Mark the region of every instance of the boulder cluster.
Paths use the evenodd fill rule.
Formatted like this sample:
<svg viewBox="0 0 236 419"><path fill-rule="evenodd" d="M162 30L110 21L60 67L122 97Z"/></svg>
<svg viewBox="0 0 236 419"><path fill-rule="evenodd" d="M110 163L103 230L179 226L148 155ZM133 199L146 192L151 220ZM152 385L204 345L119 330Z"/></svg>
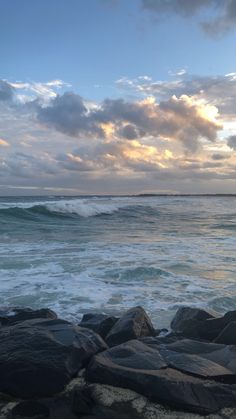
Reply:
<svg viewBox="0 0 236 419"><path fill-rule="evenodd" d="M227 419L236 417L236 311L227 312L223 317L217 317L204 310L184 306L178 310L171 324L171 330L156 330L143 307L133 307L118 318L100 313L89 313L84 315L79 325L57 318L56 313L48 309L37 310L12 308L10 312L0 310L0 419L27 418L41 419L45 418L54 419L130 419L196 419L202 417Z"/></svg>

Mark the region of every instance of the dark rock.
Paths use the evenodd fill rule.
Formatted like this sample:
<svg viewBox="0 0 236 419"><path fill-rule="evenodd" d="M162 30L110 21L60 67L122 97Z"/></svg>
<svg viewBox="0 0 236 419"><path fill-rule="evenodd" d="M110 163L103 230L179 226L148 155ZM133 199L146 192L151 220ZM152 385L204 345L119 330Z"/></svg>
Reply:
<svg viewBox="0 0 236 419"><path fill-rule="evenodd" d="M108 333L118 320L116 317L103 314L95 313L88 313L83 316L82 320L79 325L82 327L88 328L92 330L97 333L104 338L105 338Z"/></svg>
<svg viewBox="0 0 236 419"><path fill-rule="evenodd" d="M23 401L19 403L15 406L13 408L11 411L11 417L14 418L14 417L31 418L36 417L41 419L48 418L50 414L50 411L47 406L46 407L43 403L33 400L32 401L28 400L30 401Z"/></svg>
<svg viewBox="0 0 236 419"><path fill-rule="evenodd" d="M211 318L213 318L212 314L202 309L195 308L184 306L186 307L180 307L174 317L171 323L171 328L177 332L181 331L182 324L185 320L189 320L189 319L201 321Z"/></svg>
<svg viewBox="0 0 236 419"><path fill-rule="evenodd" d="M43 400L44 402L50 410L50 419L77 419L81 417L72 412L72 405L71 400L62 393L59 396L48 399Z"/></svg>
<svg viewBox="0 0 236 419"><path fill-rule="evenodd" d="M218 318L213 318L208 320L204 322L202 329L202 332L200 328L200 335L204 338L202 339L213 340L217 338L217 337L229 323L234 322L236 321L236 310L228 312L223 316Z"/></svg>
<svg viewBox="0 0 236 419"><path fill-rule="evenodd" d="M148 315L142 307L134 307L126 312L116 323L112 328L106 338L106 342L107 342L109 346L114 346L132 339L134 339L145 336L151 336L155 334L155 330Z"/></svg>
<svg viewBox="0 0 236 419"><path fill-rule="evenodd" d="M97 383L89 383L87 386L92 398L95 404L94 411L95 418L106 419L186 419L202 419L203 415L195 414L193 415L188 412L177 411L176 409L169 409L168 406L164 406L158 403L152 402L145 397L131 390ZM226 408L219 411L219 414L214 414L206 417L213 419L229 419L236 418L236 408ZM88 419L92 416L78 416L82 419Z"/></svg>
<svg viewBox="0 0 236 419"><path fill-rule="evenodd" d="M94 403L91 397L91 395L86 386L83 388L76 389L73 393L72 398L72 409L74 413L87 415L92 413L94 405Z"/></svg>
<svg viewBox="0 0 236 419"><path fill-rule="evenodd" d="M204 378L213 378L216 380L218 379L222 381L236 381L236 374L232 371L221 365L220 364L200 356L201 355L178 353L172 351L164 349L160 349L160 353L163 357L166 362L167 362L168 366L181 371L187 373Z"/></svg>
<svg viewBox="0 0 236 419"><path fill-rule="evenodd" d="M217 337L215 340L216 343L221 343L229 345L236 345L236 322L230 322L222 331Z"/></svg>
<svg viewBox="0 0 236 419"><path fill-rule="evenodd" d="M195 338L199 338L199 333L198 330L200 325L200 328L204 321L213 317L211 314L204 310L195 308L187 307L182 307L178 309L178 310L173 319L171 323L171 327L174 332L182 335L186 337Z"/></svg>
<svg viewBox="0 0 236 419"><path fill-rule="evenodd" d="M56 319L57 318L57 314L53 311L49 309L45 308L46 309L33 310L29 308L10 308L12 309L4 310L0 310L0 323L3 325L12 325L18 322L38 318Z"/></svg>
<svg viewBox="0 0 236 419"><path fill-rule="evenodd" d="M175 343L167 345L162 344L158 346L149 345L137 340L133 340L105 351L93 357L87 369L86 376L88 381L101 383L130 389L142 394L150 399L181 410L205 413L215 412L224 407L236 407L236 385L229 385L228 382L236 382L236 373L230 368L230 364L223 365L216 360L222 361L223 349L227 356L227 348L223 345L210 344L209 352L203 347L204 357L200 352L201 342L193 341L192 348L197 344L196 353L181 353L174 350ZM191 346L188 340L186 347ZM231 358L228 353L227 359Z"/></svg>
<svg viewBox="0 0 236 419"><path fill-rule="evenodd" d="M165 344L174 343L172 342L180 341L181 337L173 332L171 332L169 333L164 335L160 335L152 337L148 337L140 338L138 339L143 342L143 343L156 345Z"/></svg>
<svg viewBox="0 0 236 419"><path fill-rule="evenodd" d="M194 340L186 339L171 341L164 341L160 337L155 338L145 338L141 341L149 346L160 351L164 348L168 350L173 351L179 353L184 356L184 354L198 355L202 358L209 360L221 366L226 368L235 374L236 374L236 347L232 345L225 345L221 344L198 341Z"/></svg>
<svg viewBox="0 0 236 419"><path fill-rule="evenodd" d="M171 323L171 327L173 331L183 336L188 338L201 339L205 340L212 341L217 338L217 337L230 322L236 321L236 311L231 311L227 313L222 317L216 318L206 311L188 307L183 307L178 310L174 318Z"/></svg>
<svg viewBox="0 0 236 419"><path fill-rule="evenodd" d="M0 350L0 391L19 397L28 398L36 396L49 396L61 391L73 376L88 362L92 355L107 348L105 343L100 336L88 329L81 328L59 319L52 320L34 319L9 327L5 327L0 330L0 339L1 343Z"/></svg>

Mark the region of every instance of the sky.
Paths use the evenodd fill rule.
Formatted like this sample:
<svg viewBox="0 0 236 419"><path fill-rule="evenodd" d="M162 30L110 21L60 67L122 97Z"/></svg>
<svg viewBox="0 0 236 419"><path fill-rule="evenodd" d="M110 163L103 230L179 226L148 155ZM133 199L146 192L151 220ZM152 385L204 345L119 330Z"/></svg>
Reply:
<svg viewBox="0 0 236 419"><path fill-rule="evenodd" d="M1 25L0 32L0 195L49 195L108 194L169 193L236 193L236 0L8 0L0 0Z"/></svg>

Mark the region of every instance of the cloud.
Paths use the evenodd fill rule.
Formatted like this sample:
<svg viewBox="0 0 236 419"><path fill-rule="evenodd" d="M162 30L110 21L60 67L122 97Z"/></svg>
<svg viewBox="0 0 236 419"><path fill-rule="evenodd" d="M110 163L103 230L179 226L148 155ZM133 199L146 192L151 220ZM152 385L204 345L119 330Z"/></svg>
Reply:
<svg viewBox="0 0 236 419"><path fill-rule="evenodd" d="M229 31L234 28L235 28L236 24L236 4L235 0L224 0L226 1L221 0L224 5L223 10L216 18L210 21L202 22L202 26L206 33L207 33L212 36L214 36L220 33L225 33Z"/></svg>
<svg viewBox="0 0 236 419"><path fill-rule="evenodd" d="M132 176L132 172L146 172L155 171L165 167L165 163L172 159L172 154L169 150L149 145L143 144L136 140L127 141L123 140L118 140L120 141L105 143L101 143L95 146L86 149L80 148L70 153L62 154L57 155L57 159L63 167L71 171L84 172L93 172L108 173L115 172L120 174L129 171L129 175Z"/></svg>
<svg viewBox="0 0 236 419"><path fill-rule="evenodd" d="M111 139L122 138L133 140L147 136L158 137L162 136L178 140L183 144L186 149L194 151L198 148L200 139L204 138L209 141L215 141L218 130L222 129L221 125L217 120L217 108L197 101L186 95L182 95L179 99L175 96L168 100L157 103L154 98L147 98L143 101L129 102L122 99L106 99L96 107L89 110L86 106L82 97L74 93L66 93L52 100L49 106L39 107L37 116L39 121L44 124L68 135L80 137L86 135L88 136Z"/></svg>
<svg viewBox="0 0 236 419"><path fill-rule="evenodd" d="M201 10L202 8L212 6L219 4L219 1L215 0L159 0L142 0L142 5L144 9L151 10L158 13L169 13L173 12L184 16L189 16L193 15ZM225 0L220 0L223 2Z"/></svg>
<svg viewBox="0 0 236 419"><path fill-rule="evenodd" d="M142 8L147 11L154 13L157 17L168 16L174 14L187 18L194 16L206 11L209 16L210 13L212 17L200 23L201 26L206 33L210 35L214 35L226 32L236 27L236 5L235 0L163 0L141 0Z"/></svg>
<svg viewBox="0 0 236 419"><path fill-rule="evenodd" d="M58 173L58 169L55 164L52 164L52 159L48 158L46 154L34 156L34 155L17 151L4 157L1 157L0 162L0 166L1 170L4 174L8 176L12 176L16 178L26 178L32 181L35 177L44 176L55 175Z"/></svg>
<svg viewBox="0 0 236 419"><path fill-rule="evenodd" d="M229 158L229 156L217 153L213 153L211 157L213 161L214 160L219 161L224 160L228 158Z"/></svg>
<svg viewBox="0 0 236 419"><path fill-rule="evenodd" d="M9 146L9 143L7 141L0 138L0 146L7 147Z"/></svg>
<svg viewBox="0 0 236 419"><path fill-rule="evenodd" d="M232 149L236 150L236 135L231 135L233 136L228 137L227 142L229 147Z"/></svg>
<svg viewBox="0 0 236 419"><path fill-rule="evenodd" d="M0 81L0 101L7 102L12 100L14 95L14 89L8 82L1 80Z"/></svg>
<svg viewBox="0 0 236 419"><path fill-rule="evenodd" d="M138 130L136 126L131 124L127 124L120 128L119 132L118 130L118 135L129 140L133 140L145 135L145 132L140 130Z"/></svg>
<svg viewBox="0 0 236 419"><path fill-rule="evenodd" d="M49 106L45 107L38 107L38 120L42 123L48 126L52 126L59 131L74 136L76 136L82 133L91 134L95 134L103 136L103 130L95 123L89 115L88 117L89 110L87 109L83 100L80 96L72 92L67 92L62 95L57 95L55 99L52 100Z"/></svg>
<svg viewBox="0 0 236 419"><path fill-rule="evenodd" d="M162 80L158 81L152 80L144 80L140 77L133 79L129 79L124 77L116 82L117 87L121 89L123 93L131 92L137 95L143 95L144 97L148 95L154 96L158 100L165 100L174 94L178 97L182 95L194 96L197 99L204 99L211 104L216 106L221 114L227 115L236 114L236 73L230 73L225 75L211 76L201 76L188 74L187 72L181 72L181 74L175 74L174 77L169 80Z"/></svg>
<svg viewBox="0 0 236 419"><path fill-rule="evenodd" d="M17 98L20 102L25 103L32 101L35 99L39 100L44 103L48 103L51 99L56 98L58 90L65 88L71 85L59 79L55 79L44 83L42 82L23 82L19 81L15 82L8 82L9 86L14 89Z"/></svg>
<svg viewBox="0 0 236 419"><path fill-rule="evenodd" d="M153 88L153 81L147 75L138 77L131 89L136 89L135 83L144 86L146 90L134 100L122 98L118 99L108 98L100 102L89 101L74 92L57 93L46 101L41 99L40 93L35 93L31 101L17 101L16 97L21 88L12 86L14 92L14 100L2 102L0 108L0 129L2 137L0 162L1 184L15 186L19 188L44 188L48 190L76 192L79 184L79 190L88 193L124 193L160 189L173 189L185 192L196 192L208 187L210 182L214 183L216 191L218 182L235 180L236 154L229 138L227 143L226 137L235 132L233 126L227 127L226 131L222 130L221 119L215 101L215 92L210 100L197 89L203 84L194 79L191 87L190 77L179 70L176 76L182 85L173 83L180 94L174 94L167 82L163 82L162 97L159 99ZM224 82L228 87L228 92L233 89L235 74L232 73L215 84L223 90ZM185 90L191 91L193 87L194 94L184 94ZM4 147L5 140L12 147ZM206 85L214 85L213 81L209 80Z"/></svg>

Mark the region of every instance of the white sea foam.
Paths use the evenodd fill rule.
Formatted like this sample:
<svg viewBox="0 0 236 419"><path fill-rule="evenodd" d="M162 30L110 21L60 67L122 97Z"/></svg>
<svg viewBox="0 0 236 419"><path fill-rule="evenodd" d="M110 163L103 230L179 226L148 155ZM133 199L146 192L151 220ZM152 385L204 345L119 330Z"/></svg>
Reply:
<svg viewBox="0 0 236 419"><path fill-rule="evenodd" d="M76 214L83 217L89 217L101 214L111 214L119 210L119 209L127 207L127 203L123 203L105 202L91 201L79 199L77 200L66 200L51 202L46 204L45 206L49 211L63 213Z"/></svg>
<svg viewBox="0 0 236 419"><path fill-rule="evenodd" d="M79 215L79 217L63 217L58 224L53 217L40 219L28 217L4 221L4 214L0 213L0 253L1 257L0 270L0 306L29 306L34 308L49 307L56 310L60 316L73 320L79 319L84 312L101 311L119 314L131 306L142 305L148 310L157 327L166 326L179 306L186 305L209 307L221 312L235 308L236 294L235 285L236 263L236 243L234 230L215 228L216 221L223 224L236 213L236 204L231 200L225 205L225 199L159 198L118 197L84 198L38 198L1 200L0 208L12 208L16 207L26 209L42 206L49 211ZM119 211L115 217L96 217L92 220L83 218L101 214L110 214L124 208L126 217Z"/></svg>
<svg viewBox="0 0 236 419"><path fill-rule="evenodd" d="M10 209L14 208L25 209L32 209L39 206L47 209L48 211L61 213L66 214L76 214L82 217L88 217L95 216L101 214L111 214L123 208L126 208L132 204L129 198L113 198L101 199L92 198L88 199L71 199L49 200L41 201L19 202L0 202L0 209Z"/></svg>

